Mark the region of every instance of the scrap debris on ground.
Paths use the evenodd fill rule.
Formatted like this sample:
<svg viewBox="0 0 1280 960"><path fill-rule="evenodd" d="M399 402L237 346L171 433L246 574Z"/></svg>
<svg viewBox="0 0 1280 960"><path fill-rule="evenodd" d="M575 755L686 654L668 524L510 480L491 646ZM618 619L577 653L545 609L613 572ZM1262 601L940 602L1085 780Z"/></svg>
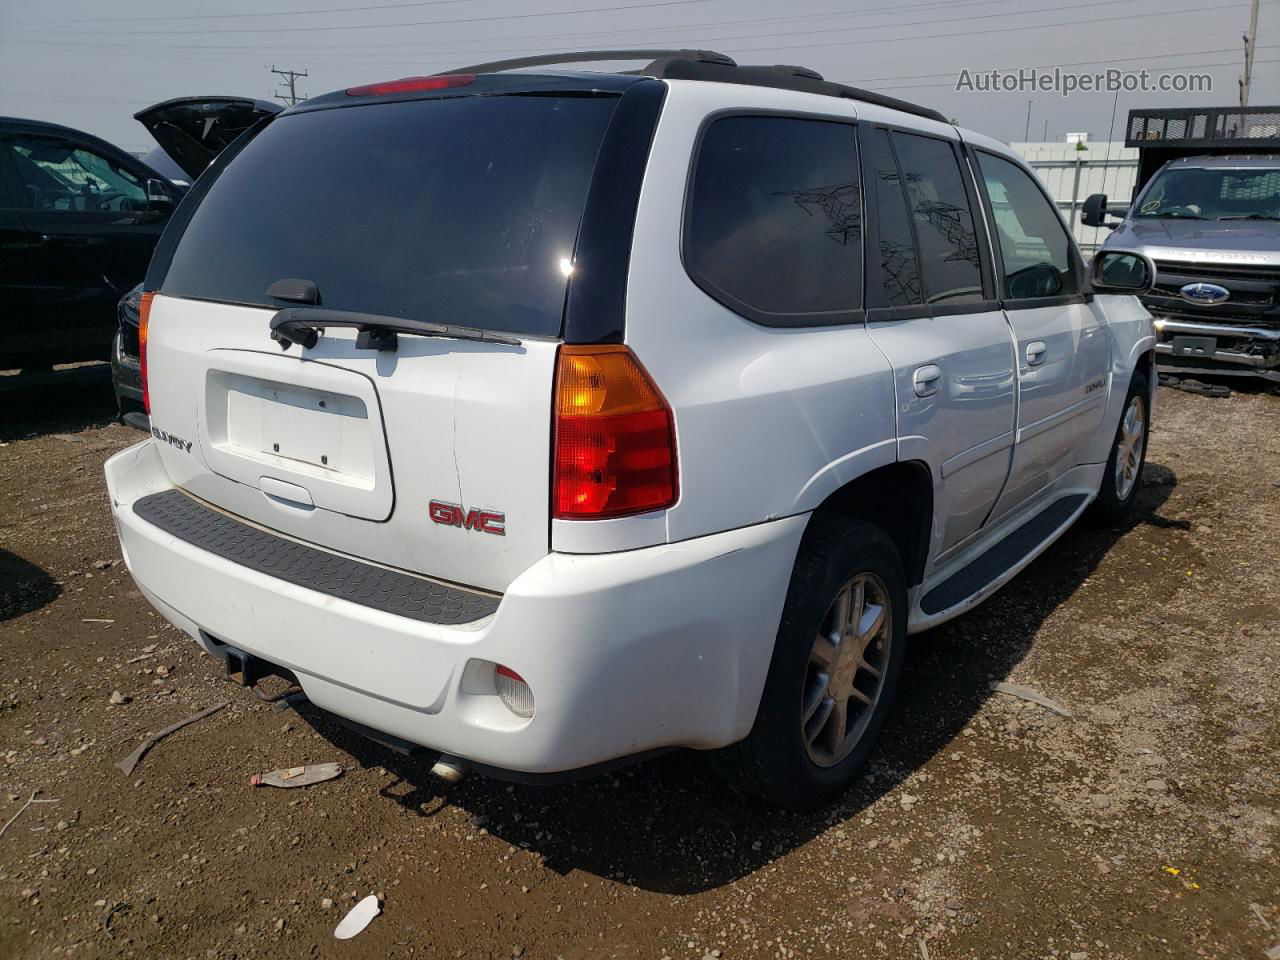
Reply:
<svg viewBox="0 0 1280 960"><path fill-rule="evenodd" d="M379 898L375 895L369 895L357 903L338 924L333 934L336 939L345 940L352 939L364 930L380 912Z"/></svg>
<svg viewBox="0 0 1280 960"><path fill-rule="evenodd" d="M993 691L1013 696L1028 702L1037 704L1060 716L1069 718L1073 715L1069 709L1027 686L1003 681L994 681L989 684L989 688Z"/></svg>
<svg viewBox="0 0 1280 960"><path fill-rule="evenodd" d="M224 702L204 709L191 716L176 722L146 737L142 743L127 756L117 763L116 767L126 775L131 774L146 753L156 744L165 738L189 725L205 718L225 708L228 704ZM125 700L122 695L118 702Z"/></svg>
<svg viewBox="0 0 1280 960"><path fill-rule="evenodd" d="M121 563L102 482L101 461L142 436L109 422L110 396L79 395L57 411L0 426L0 772L0 820L15 818L0 838L0 958L303 958L525 958L535 960L806 958L1000 960L1261 960L1280 947L1280 763L1280 573L1274 538L1280 510L1280 398L1242 387L1221 400L1160 389L1137 523L1119 530L1078 525L994 598L960 619L912 639L899 702L863 779L841 803L812 815L779 814L730 794L696 755L676 754L579 784L537 788L473 777L449 787L428 774L431 758L405 758L359 737L300 697L263 704L150 609ZM342 777L302 791L246 790L252 774L311 759L341 762ZM139 735L226 700L221 713L166 741L126 778L113 763L138 745ZM351 941L334 943L335 928L371 890L395 905ZM1069 720L1040 704L990 689L992 682L1026 688L1072 710Z"/></svg>
<svg viewBox="0 0 1280 960"><path fill-rule="evenodd" d="M282 788L295 788L308 786L334 779L342 774L341 764L330 762L281 769L253 775L250 780L251 786L270 786Z"/></svg>

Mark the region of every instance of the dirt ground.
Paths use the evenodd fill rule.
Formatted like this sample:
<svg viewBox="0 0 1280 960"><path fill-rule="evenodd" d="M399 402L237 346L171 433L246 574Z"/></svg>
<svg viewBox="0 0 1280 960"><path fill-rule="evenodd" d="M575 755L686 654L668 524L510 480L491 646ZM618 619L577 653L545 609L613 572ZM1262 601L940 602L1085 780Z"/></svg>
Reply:
<svg viewBox="0 0 1280 960"><path fill-rule="evenodd" d="M219 666L150 611L120 561L100 469L104 458L142 436L111 421L110 391L102 384L2 402L0 477L0 821L21 812L0 837L0 957L279 958L793 958L1259 958L1280 956L1280 794L1280 398L1250 391L1217 400L1161 389L1137 521L1121 530L1080 525L990 602L954 623L914 638L900 701L866 775L842 803L817 815L787 815L750 804L723 788L696 754L672 754L614 775L564 787L513 786L476 777L453 789L431 778L427 764L365 741L305 704L281 712L222 680ZM343 763L341 779L298 791L250 787L252 773L322 760ZM113 766L149 733L223 700L229 707L158 744L130 777ZM355 941L337 942L331 931L357 896L382 895L384 912ZM988 688L1003 679L1032 687L1072 710L1070 719Z"/></svg>

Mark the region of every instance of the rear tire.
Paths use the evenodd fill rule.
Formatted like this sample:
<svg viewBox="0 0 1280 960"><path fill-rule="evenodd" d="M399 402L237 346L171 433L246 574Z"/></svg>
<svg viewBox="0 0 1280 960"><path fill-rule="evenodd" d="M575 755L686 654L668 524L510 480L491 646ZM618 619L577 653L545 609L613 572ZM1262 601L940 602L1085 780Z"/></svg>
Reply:
<svg viewBox="0 0 1280 960"><path fill-rule="evenodd" d="M1132 378L1094 508L1095 517L1105 523L1114 524L1124 521L1131 514L1141 482L1141 474L1144 467L1150 430L1150 396L1147 378L1142 372L1135 372Z"/></svg>
<svg viewBox="0 0 1280 960"><path fill-rule="evenodd" d="M734 787L786 809L805 810L823 806L847 789L859 773L877 739L897 687L905 655L907 610L905 578L897 547L883 531L867 523L839 516L817 520L804 537L794 569L757 718L747 739L716 754L716 768Z"/></svg>

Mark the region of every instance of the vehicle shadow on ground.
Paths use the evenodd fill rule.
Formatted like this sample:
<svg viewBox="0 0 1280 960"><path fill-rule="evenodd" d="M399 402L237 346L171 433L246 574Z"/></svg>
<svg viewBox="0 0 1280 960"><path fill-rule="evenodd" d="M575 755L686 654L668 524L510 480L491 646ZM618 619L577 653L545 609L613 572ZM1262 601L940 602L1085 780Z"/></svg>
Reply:
<svg viewBox="0 0 1280 960"><path fill-rule="evenodd" d="M6 550L0 548L0 624L46 606L61 595L62 590L54 580L45 570Z"/></svg>
<svg viewBox="0 0 1280 960"><path fill-rule="evenodd" d="M88 427L105 425L117 417L109 364L97 364L53 371L40 374L0 374L0 443L54 433L79 431Z"/></svg>
<svg viewBox="0 0 1280 960"><path fill-rule="evenodd" d="M434 757L405 757L367 740L308 704L300 712L319 732L364 765L381 767L397 778L380 793L427 817L453 804L470 815L475 827L542 856L547 867L561 873L579 870L656 892L685 895L712 889L752 873L834 825L854 819L864 807L891 790L955 738L991 694L989 681L1006 677L1028 652L1039 627L1092 573L1115 542L1139 524L1184 528L1187 522L1167 519L1158 513L1177 483L1172 470L1148 463L1134 518L1123 527L1099 528L1084 519L992 600L953 622L913 638L897 702L865 775L843 799L825 810L807 814L785 813L737 796L713 775L704 757L690 751L671 753L623 770L577 783L554 786L512 785L474 775L460 786L447 786L429 772Z"/></svg>

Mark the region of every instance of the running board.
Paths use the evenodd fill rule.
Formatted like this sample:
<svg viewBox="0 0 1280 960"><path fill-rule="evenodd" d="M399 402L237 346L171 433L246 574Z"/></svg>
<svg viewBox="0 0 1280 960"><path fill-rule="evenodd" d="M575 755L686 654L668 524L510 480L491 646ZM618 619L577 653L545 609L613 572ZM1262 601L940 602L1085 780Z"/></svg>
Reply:
<svg viewBox="0 0 1280 960"><path fill-rule="evenodd" d="M1072 494L1055 501L1030 520L1003 538L991 548L929 591L920 602L920 611L929 618L952 608L981 593L1015 568L1044 544L1049 537L1077 513L1088 498L1085 494Z"/></svg>

